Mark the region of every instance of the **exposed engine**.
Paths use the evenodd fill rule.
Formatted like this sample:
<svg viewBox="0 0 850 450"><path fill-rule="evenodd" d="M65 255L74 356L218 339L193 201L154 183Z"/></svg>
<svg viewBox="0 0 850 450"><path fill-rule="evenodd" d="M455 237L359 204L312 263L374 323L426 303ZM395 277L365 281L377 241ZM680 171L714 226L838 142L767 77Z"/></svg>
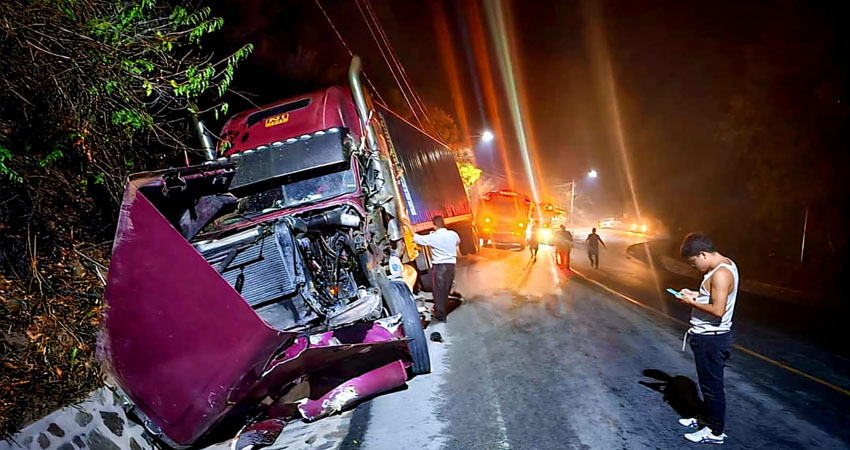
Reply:
<svg viewBox="0 0 850 450"><path fill-rule="evenodd" d="M358 256L366 250L363 244L362 233L359 229L360 217L354 213L338 209L333 211L310 216L302 220L305 227L299 230L295 237L309 275L306 287L313 302L313 306L328 317L352 300L357 298L360 287L369 285Z"/></svg>
<svg viewBox="0 0 850 450"><path fill-rule="evenodd" d="M329 326L379 318L381 303L380 293L372 287L364 267L369 262L361 218L354 208L343 206L315 213L299 216L290 216L260 224L253 228L221 239L197 242L195 246L202 255L269 325L278 329L311 328L324 323Z"/></svg>

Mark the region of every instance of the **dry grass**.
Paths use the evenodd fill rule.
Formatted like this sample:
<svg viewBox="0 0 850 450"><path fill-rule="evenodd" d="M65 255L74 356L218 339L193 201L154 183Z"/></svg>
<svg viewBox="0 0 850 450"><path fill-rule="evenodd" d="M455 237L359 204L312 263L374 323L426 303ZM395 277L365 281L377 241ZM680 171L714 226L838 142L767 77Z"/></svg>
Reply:
<svg viewBox="0 0 850 450"><path fill-rule="evenodd" d="M91 247L84 253L69 249L59 249L47 263L36 259L30 262L38 275L27 280L0 275L0 365L0 438L7 438L14 434L23 426L63 406L78 402L101 384L101 371L96 356L96 344L101 315L103 287L100 278L107 263L108 247Z"/></svg>

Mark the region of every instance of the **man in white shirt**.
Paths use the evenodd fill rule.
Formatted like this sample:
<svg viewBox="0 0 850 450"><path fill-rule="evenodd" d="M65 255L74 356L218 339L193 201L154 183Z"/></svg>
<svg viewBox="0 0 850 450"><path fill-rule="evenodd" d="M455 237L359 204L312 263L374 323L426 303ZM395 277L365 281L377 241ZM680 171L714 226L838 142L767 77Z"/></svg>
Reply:
<svg viewBox="0 0 850 450"><path fill-rule="evenodd" d="M460 241L459 235L454 231L446 229L443 216L434 216L432 220L436 230L427 235L414 235L413 239L415 243L421 246L431 247L432 265L432 287L435 307L434 312L435 322L446 321L447 315L446 307L448 298L454 279L458 245Z"/></svg>

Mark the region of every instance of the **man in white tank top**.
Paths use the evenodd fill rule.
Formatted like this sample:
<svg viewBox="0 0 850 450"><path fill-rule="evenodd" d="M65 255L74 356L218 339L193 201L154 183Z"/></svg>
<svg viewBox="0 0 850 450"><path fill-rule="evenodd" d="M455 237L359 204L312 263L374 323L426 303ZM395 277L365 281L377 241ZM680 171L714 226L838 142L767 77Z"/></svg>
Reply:
<svg viewBox="0 0 850 450"><path fill-rule="evenodd" d="M734 262L717 251L708 236L700 233L691 233L683 240L680 251L681 256L704 275L698 293L687 288L680 291L679 301L690 306L692 310L689 329L685 338L689 341L694 355L699 384L703 397L704 410L701 418L681 418L678 423L687 427L706 426L684 436L689 442L722 444L727 436L724 432L726 403L723 379L724 368L732 346L731 328L739 282L738 269Z"/></svg>

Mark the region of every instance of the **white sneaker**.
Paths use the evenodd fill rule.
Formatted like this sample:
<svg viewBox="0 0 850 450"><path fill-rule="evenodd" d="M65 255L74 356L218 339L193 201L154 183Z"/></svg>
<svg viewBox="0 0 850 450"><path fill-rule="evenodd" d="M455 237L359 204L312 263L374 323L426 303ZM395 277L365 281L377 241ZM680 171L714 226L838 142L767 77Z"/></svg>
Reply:
<svg viewBox="0 0 850 450"><path fill-rule="evenodd" d="M713 434L709 427L704 427L696 432L685 434L684 437L685 439L691 442L696 443L719 444L723 444L725 439L728 436L724 433L718 436Z"/></svg>
<svg viewBox="0 0 850 450"><path fill-rule="evenodd" d="M699 425L698 420L695 418L680 418L678 421L679 424L685 427L693 428L697 428Z"/></svg>

